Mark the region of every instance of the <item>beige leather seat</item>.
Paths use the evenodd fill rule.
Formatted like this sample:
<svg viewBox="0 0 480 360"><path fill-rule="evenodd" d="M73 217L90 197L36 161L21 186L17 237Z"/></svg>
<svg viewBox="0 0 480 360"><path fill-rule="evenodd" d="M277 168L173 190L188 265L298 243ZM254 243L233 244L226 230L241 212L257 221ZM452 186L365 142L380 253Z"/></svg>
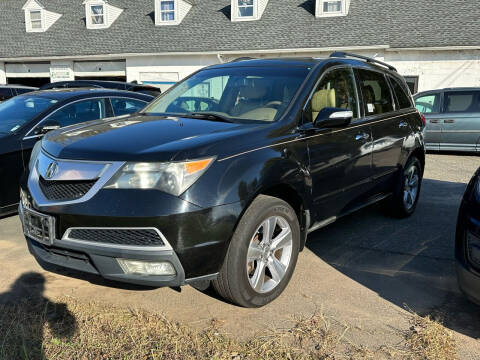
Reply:
<svg viewBox="0 0 480 360"><path fill-rule="evenodd" d="M314 93L311 100L312 108L312 121L315 121L318 115L321 110L327 107L336 107L336 102L335 89L325 90L320 90Z"/></svg>

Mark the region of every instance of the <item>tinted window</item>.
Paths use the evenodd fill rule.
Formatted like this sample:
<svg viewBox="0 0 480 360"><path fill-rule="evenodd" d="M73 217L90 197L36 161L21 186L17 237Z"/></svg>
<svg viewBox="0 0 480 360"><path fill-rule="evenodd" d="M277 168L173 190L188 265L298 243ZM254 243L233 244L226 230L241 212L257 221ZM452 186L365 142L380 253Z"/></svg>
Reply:
<svg viewBox="0 0 480 360"><path fill-rule="evenodd" d="M415 100L416 106L419 112L424 113L437 113L439 112L440 96L439 94L430 94L428 95L422 96L418 98Z"/></svg>
<svg viewBox="0 0 480 360"><path fill-rule="evenodd" d="M479 99L479 95L480 93L471 91L464 91L460 92L445 92L445 112L480 112Z"/></svg>
<svg viewBox="0 0 480 360"><path fill-rule="evenodd" d="M374 71L359 69L358 71L360 79L360 86L363 96L363 102L366 116L385 113L393 111L393 104L389 86L384 75Z"/></svg>
<svg viewBox="0 0 480 360"><path fill-rule="evenodd" d="M392 77L389 77L391 81L393 91L397 99L400 109L404 109L412 107L412 104L410 96L407 91L405 87L401 85L401 83L396 79Z"/></svg>
<svg viewBox="0 0 480 360"><path fill-rule="evenodd" d="M112 98L111 101L113 109L114 115L114 116L118 116L133 113L142 109L147 104L144 102L139 100L120 98Z"/></svg>
<svg viewBox="0 0 480 360"><path fill-rule="evenodd" d="M307 106L307 110L305 115L307 121L313 121L317 118L318 114L322 109L330 107L333 108L341 108L346 110L350 110L354 113L354 118L358 118L358 111L357 100L355 90L355 83L353 73L351 69L339 69L328 72L323 78L314 92L310 101Z"/></svg>
<svg viewBox="0 0 480 360"><path fill-rule="evenodd" d="M0 104L0 133L7 134L17 130L35 117L48 109L57 103L57 100L33 96L24 95L12 98Z"/></svg>
<svg viewBox="0 0 480 360"><path fill-rule="evenodd" d="M34 89L22 88L17 88L16 91L18 95L30 92L34 91L32 90Z"/></svg>
<svg viewBox="0 0 480 360"><path fill-rule="evenodd" d="M306 67L236 67L231 67L202 70L191 77L177 84L166 93L155 100L143 111L148 114L162 114L187 115L192 112L214 113L231 121L276 121L282 115L310 70Z"/></svg>
<svg viewBox="0 0 480 360"><path fill-rule="evenodd" d="M0 88L0 101L4 101L12 97L12 94L11 89L7 88Z"/></svg>
<svg viewBox="0 0 480 360"><path fill-rule="evenodd" d="M97 119L105 118L106 114L105 99L91 99L70 104L48 117L48 121L55 121L62 127Z"/></svg>

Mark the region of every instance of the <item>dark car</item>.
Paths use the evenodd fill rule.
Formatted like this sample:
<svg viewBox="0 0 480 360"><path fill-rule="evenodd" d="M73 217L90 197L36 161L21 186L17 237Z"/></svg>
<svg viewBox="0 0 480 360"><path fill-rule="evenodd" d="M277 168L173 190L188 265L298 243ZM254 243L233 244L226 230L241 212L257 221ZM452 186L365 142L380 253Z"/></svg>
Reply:
<svg viewBox="0 0 480 360"><path fill-rule="evenodd" d="M30 92L37 90L39 89L37 88L19 85L0 85L0 103L9 99L15 96Z"/></svg>
<svg viewBox="0 0 480 360"><path fill-rule="evenodd" d="M73 81L65 81L50 83L45 85L40 88L40 90L54 89L71 88L81 88L88 87L101 88L123 90L142 93L156 97L161 94L161 90L157 87L146 85L142 85L137 83L133 83L114 81L92 80L75 80Z"/></svg>
<svg viewBox="0 0 480 360"><path fill-rule="evenodd" d="M471 152L480 151L480 88L446 88L448 89L433 90L420 93L414 96L417 109L426 116L425 145L427 150L454 151L464 151Z"/></svg>
<svg viewBox="0 0 480 360"><path fill-rule="evenodd" d="M372 59L355 59L343 52L326 59L272 59L237 61L202 69L170 89L139 113L132 116L75 126L48 134L36 147L30 163L30 171L22 182L21 208L25 234L30 251L44 267L71 268L124 282L154 286L205 285L209 280L222 297L245 307L261 306L273 300L284 290L294 270L299 252L304 248L307 234L367 205L388 198L390 211L403 218L413 213L418 200L424 166L423 123L404 81L393 68Z"/></svg>
<svg viewBox="0 0 480 360"><path fill-rule="evenodd" d="M473 301L480 304L480 167L469 183L466 191L463 197L459 212L456 234L456 258L457 264L456 266L459 285L462 291Z"/></svg>
<svg viewBox="0 0 480 360"><path fill-rule="evenodd" d="M18 96L0 104L0 186L2 190L0 194L0 216L17 211L19 199L19 182L25 167L28 163L31 151L36 142L51 130L78 123L98 119L128 114L135 112L142 108L154 98L150 96L124 91L119 91L100 89L78 89L74 90L58 90L33 92Z"/></svg>

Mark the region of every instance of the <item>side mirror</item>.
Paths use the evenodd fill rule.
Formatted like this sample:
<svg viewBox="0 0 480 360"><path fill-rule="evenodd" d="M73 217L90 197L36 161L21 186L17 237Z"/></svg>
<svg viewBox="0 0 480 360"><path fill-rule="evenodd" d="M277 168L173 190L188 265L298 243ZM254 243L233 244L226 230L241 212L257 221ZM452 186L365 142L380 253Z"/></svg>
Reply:
<svg viewBox="0 0 480 360"><path fill-rule="evenodd" d="M38 135L44 135L49 132L55 130L60 129L60 127L61 127L59 123L55 121L46 121L45 123L41 124L40 125L37 130L36 133Z"/></svg>
<svg viewBox="0 0 480 360"><path fill-rule="evenodd" d="M326 107L321 110L318 114L314 122L316 127L329 128L341 127L349 125L353 118L353 113L351 110L347 110L342 108L338 108Z"/></svg>

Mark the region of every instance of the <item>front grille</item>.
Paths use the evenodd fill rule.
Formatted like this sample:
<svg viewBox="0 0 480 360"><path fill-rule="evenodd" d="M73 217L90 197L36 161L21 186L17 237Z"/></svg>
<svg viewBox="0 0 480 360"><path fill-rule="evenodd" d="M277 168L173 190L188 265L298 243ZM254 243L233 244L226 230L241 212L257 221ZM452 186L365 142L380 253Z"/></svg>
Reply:
<svg viewBox="0 0 480 360"><path fill-rule="evenodd" d="M165 246L165 244L158 232L153 229L71 229L68 235L68 239L86 241L91 242L117 245L140 246Z"/></svg>
<svg viewBox="0 0 480 360"><path fill-rule="evenodd" d="M49 181L44 179L40 176L39 184L42 191L45 196L48 200L63 201L75 200L79 199L85 195L93 186L97 180L66 181Z"/></svg>

